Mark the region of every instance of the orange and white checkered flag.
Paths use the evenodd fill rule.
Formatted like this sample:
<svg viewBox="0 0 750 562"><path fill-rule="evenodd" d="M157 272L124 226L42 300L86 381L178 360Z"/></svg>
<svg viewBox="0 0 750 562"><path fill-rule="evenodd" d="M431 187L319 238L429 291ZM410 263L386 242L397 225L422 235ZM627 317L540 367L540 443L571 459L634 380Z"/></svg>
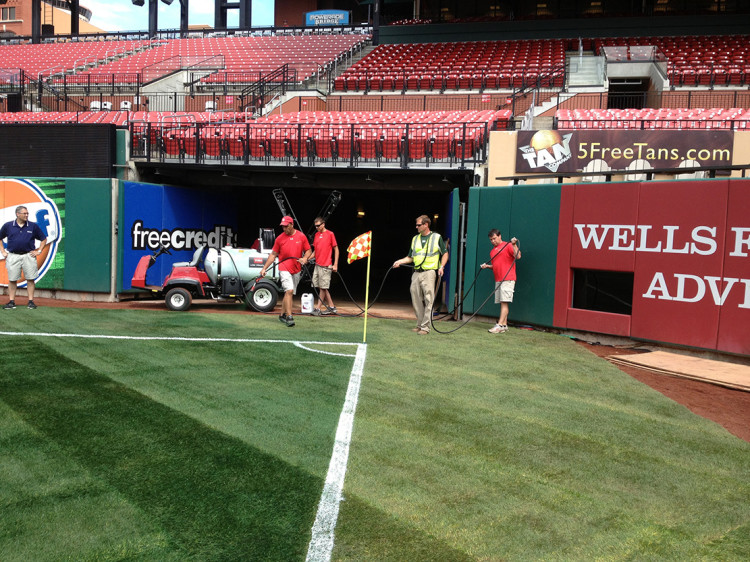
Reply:
<svg viewBox="0 0 750 562"><path fill-rule="evenodd" d="M369 256L371 248L371 236L372 232L370 231L361 235L354 239L350 244L347 250L348 254L347 261L349 264L356 260Z"/></svg>

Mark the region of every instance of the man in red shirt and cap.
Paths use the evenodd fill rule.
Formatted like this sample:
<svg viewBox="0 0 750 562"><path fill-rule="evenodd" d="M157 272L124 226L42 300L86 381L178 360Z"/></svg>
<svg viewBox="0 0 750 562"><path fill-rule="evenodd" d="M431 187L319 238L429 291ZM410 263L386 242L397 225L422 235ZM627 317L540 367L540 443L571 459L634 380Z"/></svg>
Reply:
<svg viewBox="0 0 750 562"><path fill-rule="evenodd" d="M293 219L289 216L284 216L280 224L283 228L283 232L276 238L272 251L260 273L261 277L265 276L267 269L278 256L279 264L280 279L284 295L282 302L282 312L278 319L289 327L295 326L292 312L293 297L300 279L302 266L307 262L311 254L311 248L306 236L294 228Z"/></svg>

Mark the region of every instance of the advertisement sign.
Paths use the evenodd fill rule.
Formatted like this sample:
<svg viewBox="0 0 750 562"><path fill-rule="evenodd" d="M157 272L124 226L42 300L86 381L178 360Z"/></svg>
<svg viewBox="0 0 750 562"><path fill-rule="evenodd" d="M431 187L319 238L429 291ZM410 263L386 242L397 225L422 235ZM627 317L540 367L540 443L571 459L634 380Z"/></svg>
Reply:
<svg viewBox="0 0 750 562"><path fill-rule="evenodd" d="M18 206L25 206L29 212L28 220L37 223L48 239L43 251L37 258L39 273L36 280L38 287L49 288L61 288L64 266L64 257L61 252L58 260L58 249L63 233L63 224L56 200L64 205L65 183L57 180L36 182L24 179L0 179L0 225L16 219L15 210ZM3 264L0 268L0 286L8 287L8 276L1 253L0 260ZM26 280L22 278L17 287L26 287ZM46 275L50 277L46 282L42 282Z"/></svg>
<svg viewBox="0 0 750 562"><path fill-rule="evenodd" d="M131 289L130 281L140 258L144 255L152 254L161 247L166 248L171 254L162 255L148 272L147 284L158 285L170 271L173 263L181 261L190 261L195 250L201 245L216 248L236 243L237 229L237 214L235 201L232 195L192 189L128 182L123 183L123 290Z"/></svg>
<svg viewBox="0 0 750 562"><path fill-rule="evenodd" d="M632 252L636 254L633 307L647 313L633 314L632 330L648 339L680 337L683 344L714 348L720 311L724 304L728 291L739 289L724 280L723 267L728 234L726 222L727 198L726 182L721 181L722 186L700 182L667 182L659 185L656 191L641 188L640 192L638 224L634 225Z"/></svg>
<svg viewBox="0 0 750 562"><path fill-rule="evenodd" d="M565 131L556 130L518 131L518 150L516 161L516 173L580 172L592 162L599 164L598 170L620 170L667 169L691 166L704 166L727 165L732 164L733 132L716 130L692 131L675 134L673 130L624 130L610 129Z"/></svg>
<svg viewBox="0 0 750 562"><path fill-rule="evenodd" d="M723 272L721 313L719 320L717 349L739 353L750 354L750 336L747 329L750 318L750 217L747 212L750 207L750 179L742 182L730 180L729 184L726 213L727 235ZM714 283L708 280L710 292Z"/></svg>
<svg viewBox="0 0 750 562"><path fill-rule="evenodd" d="M558 265L555 323L570 328L621 334L637 338L750 355L750 238L750 180L712 180L609 184L570 187L562 191ZM574 289L572 272L583 270L593 272L632 272L632 314L610 314L572 307L570 297ZM612 287L600 286L595 289L601 293L612 292ZM607 326L619 326L617 331L608 330Z"/></svg>
<svg viewBox="0 0 750 562"><path fill-rule="evenodd" d="M350 19L349 12L340 10L318 10L320 11L308 12L305 15L305 26L319 26L342 25L349 25Z"/></svg>

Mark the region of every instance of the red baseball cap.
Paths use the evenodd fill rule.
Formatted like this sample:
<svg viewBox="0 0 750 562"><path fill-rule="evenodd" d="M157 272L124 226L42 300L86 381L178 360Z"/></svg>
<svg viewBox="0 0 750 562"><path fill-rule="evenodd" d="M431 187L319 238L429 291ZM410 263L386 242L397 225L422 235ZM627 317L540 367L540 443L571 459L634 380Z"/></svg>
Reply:
<svg viewBox="0 0 750 562"><path fill-rule="evenodd" d="M280 225L283 226L289 225L294 223L292 222L294 222L291 216L284 216L281 221Z"/></svg>

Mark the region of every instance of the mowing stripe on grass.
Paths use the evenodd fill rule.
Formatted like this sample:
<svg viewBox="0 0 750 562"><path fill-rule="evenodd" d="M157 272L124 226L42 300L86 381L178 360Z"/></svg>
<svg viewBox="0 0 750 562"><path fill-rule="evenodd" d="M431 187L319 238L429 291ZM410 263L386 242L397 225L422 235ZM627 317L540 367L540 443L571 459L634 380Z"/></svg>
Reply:
<svg viewBox="0 0 750 562"><path fill-rule="evenodd" d="M313 526L306 561L330 561L334 541L334 533L337 521L347 466L355 412L365 363L367 344L360 343L309 341L233 338L172 337L162 336L136 336L50 333L38 332L8 332L0 331L0 335L11 336L102 339L161 341L257 343L290 343L298 347L311 352L355 358L350 377L344 405L338 423L333 451ZM330 352L309 348L308 345L357 346L356 355Z"/></svg>
<svg viewBox="0 0 750 562"><path fill-rule="evenodd" d="M330 560L334 542L334 533L339 511L353 427L354 418L366 355L367 344L358 344L355 360L351 373L344 406L341 413L336 433L334 448L314 524L306 560L312 562L326 562Z"/></svg>

